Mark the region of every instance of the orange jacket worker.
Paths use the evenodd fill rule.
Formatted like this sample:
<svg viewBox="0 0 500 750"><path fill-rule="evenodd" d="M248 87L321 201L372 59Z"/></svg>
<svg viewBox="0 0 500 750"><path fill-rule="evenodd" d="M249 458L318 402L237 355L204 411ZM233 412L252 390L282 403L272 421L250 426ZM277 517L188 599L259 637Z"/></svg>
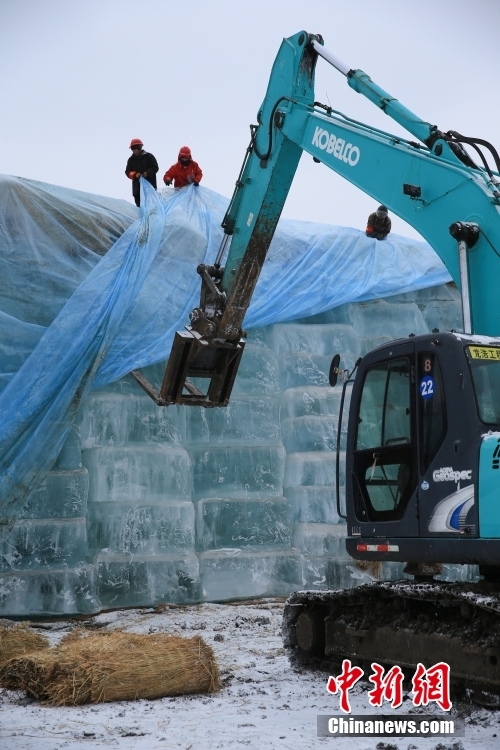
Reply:
<svg viewBox="0 0 500 750"><path fill-rule="evenodd" d="M184 146L179 151L178 161L168 169L164 176L164 182L167 186L174 182L174 188L182 188L192 183L197 188L202 178L203 174L197 162L192 160L190 147Z"/></svg>

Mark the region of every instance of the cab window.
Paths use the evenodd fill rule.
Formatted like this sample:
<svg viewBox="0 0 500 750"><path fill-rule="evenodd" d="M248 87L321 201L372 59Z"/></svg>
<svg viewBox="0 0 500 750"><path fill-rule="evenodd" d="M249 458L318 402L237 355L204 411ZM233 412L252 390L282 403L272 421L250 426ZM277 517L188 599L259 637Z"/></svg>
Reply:
<svg viewBox="0 0 500 750"><path fill-rule="evenodd" d="M409 358L404 357L395 360L378 363L368 370L365 376L357 417L357 431L354 460L355 481L359 491L356 514L360 520L396 520L401 518L415 486L415 447L412 443L411 420L411 364Z"/></svg>
<svg viewBox="0 0 500 750"><path fill-rule="evenodd" d="M361 450L367 448L406 444L411 443L410 394L410 363L407 357L393 361L380 363L369 369L366 374L360 403L356 444L356 450Z"/></svg>
<svg viewBox="0 0 500 750"><path fill-rule="evenodd" d="M474 346L468 346L467 350L473 381L479 415L482 422L489 425L500 425L500 347Z"/></svg>

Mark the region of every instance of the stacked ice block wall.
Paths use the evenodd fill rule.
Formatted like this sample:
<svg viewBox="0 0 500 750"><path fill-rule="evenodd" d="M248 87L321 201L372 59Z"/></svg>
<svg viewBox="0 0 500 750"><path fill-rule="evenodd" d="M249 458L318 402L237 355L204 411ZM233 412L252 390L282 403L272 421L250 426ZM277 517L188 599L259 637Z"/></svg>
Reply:
<svg viewBox="0 0 500 750"><path fill-rule="evenodd" d="M91 394L83 409L80 424L71 435L44 486L31 497L0 553L0 614L51 614L94 611L103 608L153 604L160 601L189 602L287 594L294 589L351 586L370 579L345 555L345 527L335 507L335 451L341 390L328 387L328 372L333 354L342 353L341 367L351 368L357 357L384 341L400 336L461 327L460 303L455 288L444 286L397 297L344 306L312 318L251 331L228 409L158 408L129 377ZM148 378L160 382L164 369L159 365L148 369ZM389 577L401 574L401 566L386 564L382 575ZM340 486L344 483L345 456L341 453ZM345 448L345 417L341 445Z"/></svg>
<svg viewBox="0 0 500 750"><path fill-rule="evenodd" d="M3 539L0 548L0 614L16 615L82 613L95 611L99 604L97 600L93 566L88 564L87 521L87 505L89 481L88 471L82 466L79 431L74 427L55 464L40 488L29 497L9 536Z"/></svg>
<svg viewBox="0 0 500 750"><path fill-rule="evenodd" d="M180 438L177 409L160 409L139 389L131 378L127 378L91 395L82 415L81 432L84 464L89 473L89 498L87 522L89 551L95 569L97 596L102 607L126 606L167 599L174 602L192 601L199 599L199 566L195 552L194 517L190 458Z"/></svg>

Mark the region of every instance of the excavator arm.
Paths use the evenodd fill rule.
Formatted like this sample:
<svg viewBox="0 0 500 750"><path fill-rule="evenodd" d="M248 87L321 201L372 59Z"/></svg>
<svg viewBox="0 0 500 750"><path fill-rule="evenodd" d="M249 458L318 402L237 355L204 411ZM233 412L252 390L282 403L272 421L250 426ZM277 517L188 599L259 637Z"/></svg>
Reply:
<svg viewBox="0 0 500 750"><path fill-rule="evenodd" d="M465 332L500 336L500 316L495 279L500 279L500 160L494 148L480 139L467 139L454 132L442 133L437 127L423 121L377 85L361 70L352 70L324 48L322 37L302 32L283 40L272 70L266 95L257 116L258 126L251 126L251 138L230 205L223 220L224 238L214 264L197 266L202 280L200 305L190 313L190 325L176 334L162 385L159 392L136 370L132 374L158 405L189 404L209 407L227 405L245 343L243 322L303 150L334 170L412 225L435 249L463 294ZM314 100L314 71L319 54L346 76L349 86L373 102L420 141L406 140L354 120ZM466 142L479 152L484 166L476 166L461 144ZM490 148L498 171L491 171L479 145Z"/></svg>

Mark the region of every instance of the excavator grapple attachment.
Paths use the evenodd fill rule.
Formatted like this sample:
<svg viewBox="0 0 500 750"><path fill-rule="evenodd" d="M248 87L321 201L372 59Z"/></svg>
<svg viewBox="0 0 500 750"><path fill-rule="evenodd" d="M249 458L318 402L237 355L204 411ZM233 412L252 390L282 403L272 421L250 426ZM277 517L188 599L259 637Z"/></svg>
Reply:
<svg viewBox="0 0 500 750"><path fill-rule="evenodd" d="M234 342L218 340L207 340L189 328L184 331L176 332L170 356L160 390L155 389L140 372L135 371L131 373L139 384L158 405L186 404L207 407L227 407L245 344L244 338ZM195 383L190 379L196 379Z"/></svg>

